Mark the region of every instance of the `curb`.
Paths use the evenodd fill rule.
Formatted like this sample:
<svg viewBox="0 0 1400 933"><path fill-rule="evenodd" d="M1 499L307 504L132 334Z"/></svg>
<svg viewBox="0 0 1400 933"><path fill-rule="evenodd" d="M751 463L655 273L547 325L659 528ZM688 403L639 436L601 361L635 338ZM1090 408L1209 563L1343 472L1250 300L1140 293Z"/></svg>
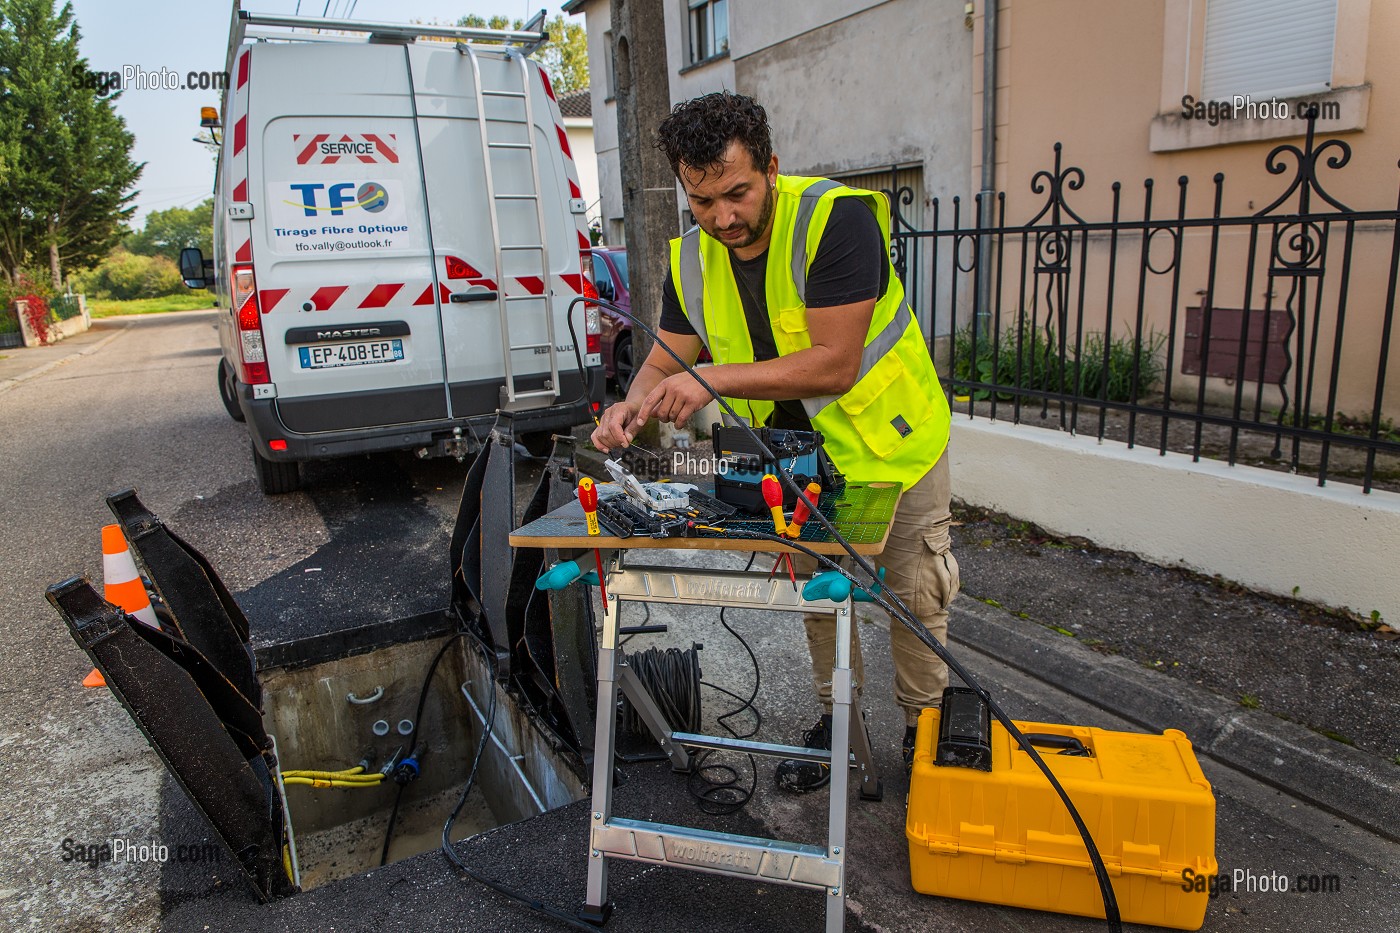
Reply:
<svg viewBox="0 0 1400 933"><path fill-rule="evenodd" d="M1017 619L1009 613L968 599L953 605L955 641L1084 700L1109 710L1155 733L1173 727L1186 733L1197 751L1391 841L1400 842L1400 770L1378 758L1271 715L1243 708L1193 684L1177 681L1118 656L1102 655L1038 624Z"/></svg>
<svg viewBox="0 0 1400 933"><path fill-rule="evenodd" d="M60 366L78 358L94 353L103 348L131 328L132 324L128 324L99 341L81 350L52 361L22 374L0 381L0 392L5 392L28 380L44 374Z"/></svg>

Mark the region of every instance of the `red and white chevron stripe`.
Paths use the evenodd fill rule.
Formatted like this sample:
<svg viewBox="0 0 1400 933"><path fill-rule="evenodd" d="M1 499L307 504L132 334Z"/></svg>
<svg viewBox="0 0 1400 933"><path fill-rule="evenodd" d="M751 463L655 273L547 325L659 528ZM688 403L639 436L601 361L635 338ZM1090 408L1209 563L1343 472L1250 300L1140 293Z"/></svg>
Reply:
<svg viewBox="0 0 1400 933"><path fill-rule="evenodd" d="M259 305L262 313L309 311L342 311L431 306L433 302L433 283L420 280L414 282L358 283L351 285L317 285L286 288L262 288L259 293ZM454 280L450 286L446 280L439 280L439 302L448 304L452 293L467 287L481 286L491 290L496 290L496 283L491 279L480 276ZM508 279L505 296L544 296L544 283L539 277L527 276ZM582 294L582 277L577 274L553 276L552 286L556 294Z"/></svg>
<svg viewBox="0 0 1400 933"><path fill-rule="evenodd" d="M251 63L251 46L243 46L237 55L235 84L228 109L227 119L232 127L232 152L228 178L231 182L231 199L235 202L247 201L249 168L248 132L249 82ZM234 220L229 225L229 246L234 249L233 261L237 263L252 262L251 221Z"/></svg>
<svg viewBox="0 0 1400 933"><path fill-rule="evenodd" d="M577 170L571 151L557 99L548 76L545 71L537 66L544 89L550 101L550 112L556 126L556 131L564 158L565 172L572 198L583 198ZM586 218L584 214L575 214L575 221L580 251L586 251L592 246L586 228ZM582 271L586 275L591 275L591 268L585 266ZM582 286L574 290L581 294Z"/></svg>
<svg viewBox="0 0 1400 933"><path fill-rule="evenodd" d="M387 163L398 164L396 134L339 134L339 138L333 138L336 134L320 133L315 135L293 134L293 145L297 153L296 164L336 164L343 158L367 164ZM336 152L337 144L344 144L347 151Z"/></svg>

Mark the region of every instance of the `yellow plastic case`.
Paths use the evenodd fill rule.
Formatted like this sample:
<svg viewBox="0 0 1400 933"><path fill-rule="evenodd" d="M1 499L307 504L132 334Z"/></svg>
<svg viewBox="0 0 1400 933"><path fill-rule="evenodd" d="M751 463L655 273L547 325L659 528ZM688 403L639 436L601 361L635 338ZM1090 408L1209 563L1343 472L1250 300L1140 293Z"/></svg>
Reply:
<svg viewBox="0 0 1400 933"><path fill-rule="evenodd" d="M917 892L1092 917L1105 917L1100 891L1085 847L1065 806L1045 777L997 721L991 724L992 772L933 764L940 712L928 708L920 715L906 819L912 885ZM1016 722L1022 732L1075 736L1094 753L1092 757L1072 757L1048 748L1037 749L1075 803L1106 864L1123 921L1192 930L1202 926L1208 894L1184 890L1183 873L1188 869L1203 876L1215 875L1215 798L1185 735L1176 729L1157 735L1116 732L1081 726Z"/></svg>

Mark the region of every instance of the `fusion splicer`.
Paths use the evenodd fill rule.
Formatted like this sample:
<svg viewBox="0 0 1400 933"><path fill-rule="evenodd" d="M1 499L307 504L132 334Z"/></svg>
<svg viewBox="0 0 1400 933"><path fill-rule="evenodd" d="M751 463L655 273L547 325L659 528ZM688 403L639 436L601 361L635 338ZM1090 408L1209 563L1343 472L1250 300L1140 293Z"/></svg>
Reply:
<svg viewBox="0 0 1400 933"><path fill-rule="evenodd" d="M750 514L766 515L769 509L762 495L761 484L764 474L788 473L800 489L812 481L818 482L824 491L836 492L845 487L844 479L835 469L822 448L823 438L820 432L758 427L755 432L777 459L767 459L744 429L713 424L712 441L716 459L715 498ZM791 511L796 503L796 494L784 484L784 511Z"/></svg>

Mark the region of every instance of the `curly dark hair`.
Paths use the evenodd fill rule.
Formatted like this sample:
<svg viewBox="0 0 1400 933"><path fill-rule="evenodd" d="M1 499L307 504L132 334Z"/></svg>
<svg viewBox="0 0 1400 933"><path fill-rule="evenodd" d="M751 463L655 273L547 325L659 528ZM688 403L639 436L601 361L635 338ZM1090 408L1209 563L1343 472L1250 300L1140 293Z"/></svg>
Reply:
<svg viewBox="0 0 1400 933"><path fill-rule="evenodd" d="M678 176L681 163L700 171L702 176L717 168L730 142L738 140L749 153L757 171L766 171L772 155L772 144L766 110L752 98L722 90L677 104L657 129L654 144L668 159L672 169Z"/></svg>

